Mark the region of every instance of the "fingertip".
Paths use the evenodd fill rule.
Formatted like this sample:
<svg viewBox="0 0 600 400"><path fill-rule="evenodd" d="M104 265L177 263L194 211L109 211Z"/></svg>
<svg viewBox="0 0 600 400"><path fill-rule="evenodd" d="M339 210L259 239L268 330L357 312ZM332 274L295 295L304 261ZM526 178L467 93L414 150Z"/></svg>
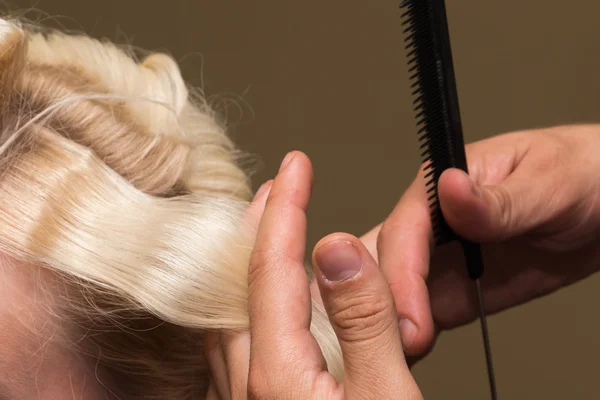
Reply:
<svg viewBox="0 0 600 400"><path fill-rule="evenodd" d="M406 355L412 357L422 356L428 353L435 342L435 328L433 322L428 319L419 321L419 323L416 323L407 318L401 318L399 321L399 326L402 343Z"/></svg>
<svg viewBox="0 0 600 400"><path fill-rule="evenodd" d="M393 298L387 282L366 248L359 239L349 234L335 233L322 238L315 247L314 255L316 274L325 309L339 342L344 362L344 384L348 394L355 388L365 388L367 383L377 379L392 378L391 382L397 382L400 376L405 375L408 368L404 361L404 357ZM378 366L386 366L383 370Z"/></svg>
<svg viewBox="0 0 600 400"><path fill-rule="evenodd" d="M464 171L457 169L449 169L442 174L438 183L438 190L440 205L445 218L451 227L461 235L470 238L477 235L487 220L486 213L486 206L483 200L482 192L472 180Z"/></svg>
<svg viewBox="0 0 600 400"><path fill-rule="evenodd" d="M358 241L356 237L350 234L339 232L335 232L337 233L332 233L327 235L319 240L316 244L313 249L312 256L313 262L315 261L315 257L318 251L323 247L338 241L345 241L349 242L354 243L355 240Z"/></svg>
<svg viewBox="0 0 600 400"><path fill-rule="evenodd" d="M308 205L312 193L313 181L313 173L311 161L303 152L297 151L291 151L286 155L274 180L270 191L266 199L266 209L276 203L279 205L286 203L291 203L304 210Z"/></svg>
<svg viewBox="0 0 600 400"><path fill-rule="evenodd" d="M313 259L314 265L321 276L317 278L323 279L329 282L339 282L350 279L359 274L364 265L363 256L357 246L358 239L351 235L343 234L333 234L321 241L315 248L313 255Z"/></svg>
<svg viewBox="0 0 600 400"><path fill-rule="evenodd" d="M263 213L265 208L267 199L272 187L273 180L269 180L261 185L261 186L257 191L252 202L248 206L243 217L245 223L245 227L249 229L254 234L256 229L258 226Z"/></svg>
<svg viewBox="0 0 600 400"><path fill-rule="evenodd" d="M254 197L253 202L256 203L260 203L265 202L267 198L273 183L273 179L270 179L261 185L259 189L257 191Z"/></svg>
<svg viewBox="0 0 600 400"><path fill-rule="evenodd" d="M399 322L399 327L401 335L402 343L406 353L413 353L413 345L419 333L419 329L416 324L407 318L402 318Z"/></svg>
<svg viewBox="0 0 600 400"><path fill-rule="evenodd" d="M312 162L310 158L304 152L298 151L294 151L295 156L294 157L296 163L308 176L309 183L312 188L314 177L314 171Z"/></svg>
<svg viewBox="0 0 600 400"><path fill-rule="evenodd" d="M396 309L399 322L400 333L405 354L409 356L418 356L427 352L431 346L435 339L435 325L432 314L428 289L426 280L420 275L405 269L403 274L397 276L395 283L391 284L390 288L393 294Z"/></svg>
<svg viewBox="0 0 600 400"><path fill-rule="evenodd" d="M391 292L396 294L398 298L393 297L397 310L402 312L399 316L399 328L405 353L410 356L418 356L427 353L434 342L435 336L435 326L429 305L428 291L425 280L419 275L406 273L401 280L390 286L382 274L382 282L391 287ZM347 257L340 257L341 247L345 243L353 246L361 258L363 267L367 266L369 270L364 273L372 277L374 272L370 266L380 269L370 253L361 240L350 234L344 233L333 233L326 236L317 242L313 251L313 264L318 272L322 270L327 254L320 253L330 252L330 256L338 257L347 263ZM328 286L334 283L330 280L323 282L323 275L317 279ZM342 280L348 280L349 276L345 276ZM397 290L401 286L406 290ZM409 313L410 317L403 312Z"/></svg>
<svg viewBox="0 0 600 400"><path fill-rule="evenodd" d="M461 197L477 198L481 199L481 192L467 173L459 169L453 168L443 171L438 184L438 188L442 197L442 193L447 194L461 195Z"/></svg>
<svg viewBox="0 0 600 400"><path fill-rule="evenodd" d="M280 166L279 173L284 171L292 166L298 166L301 168L312 171L312 163L310 159L304 152L297 150L293 150L288 152L284 158Z"/></svg>
<svg viewBox="0 0 600 400"><path fill-rule="evenodd" d="M346 242L352 245L357 251L362 259L368 262L376 264L375 259L370 251L361 239L351 234L342 232L336 232L327 235L319 240L313 248L312 257L313 263L317 263L316 257L318 252L322 251L325 247L338 242Z"/></svg>

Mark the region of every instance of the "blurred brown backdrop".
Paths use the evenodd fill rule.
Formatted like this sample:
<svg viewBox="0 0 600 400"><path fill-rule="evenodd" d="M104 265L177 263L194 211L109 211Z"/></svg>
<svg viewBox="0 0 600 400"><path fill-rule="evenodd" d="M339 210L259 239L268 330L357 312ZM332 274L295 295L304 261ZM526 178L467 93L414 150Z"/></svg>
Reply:
<svg viewBox="0 0 600 400"><path fill-rule="evenodd" d="M95 37L106 37L152 50L167 50L180 60L187 81L202 86L231 125L231 133L242 148L261 157L263 167L254 177L255 186L274 175L285 152L297 148L307 153L315 163L316 183L309 217L311 245L331 231L345 231L360 235L385 217L413 177L419 164L399 19L398 0L373 1L307 0L170 0L15 0L4 3L18 10L32 6L56 18L45 23L83 31ZM599 114L600 28L597 21L600 3L588 1L530 0L481 1L458 0L447 1L465 131L468 142L510 130L575 122L597 121ZM598 399L600 391L597 385L600 326L597 305L600 300L600 275L556 294L489 319L500 399ZM414 372L427 399L489 399L478 324L443 334L433 354L416 366Z"/></svg>

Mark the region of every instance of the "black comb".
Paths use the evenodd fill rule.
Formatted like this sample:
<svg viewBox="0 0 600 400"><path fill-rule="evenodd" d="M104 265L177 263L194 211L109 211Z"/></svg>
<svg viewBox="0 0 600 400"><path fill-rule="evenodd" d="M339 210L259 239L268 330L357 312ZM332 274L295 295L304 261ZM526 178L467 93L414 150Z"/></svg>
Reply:
<svg viewBox="0 0 600 400"><path fill-rule="evenodd" d="M419 138L424 162L425 178L431 209L431 215L435 244L439 246L454 241L460 242L464 252L468 277L475 282L478 299L482 332L492 399L496 400L497 396L486 320L479 280L484 271L480 245L466 240L458 236L447 223L441 209L438 194L438 181L442 173L449 168L458 168L468 173L465 149L446 12L444 0L405 0L399 7L404 11L402 16L410 76L412 86Z"/></svg>

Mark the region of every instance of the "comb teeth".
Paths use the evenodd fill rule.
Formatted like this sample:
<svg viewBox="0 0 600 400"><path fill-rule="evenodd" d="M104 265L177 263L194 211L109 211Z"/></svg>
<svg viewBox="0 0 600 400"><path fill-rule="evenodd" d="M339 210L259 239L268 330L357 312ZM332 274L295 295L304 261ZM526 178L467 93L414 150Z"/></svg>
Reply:
<svg viewBox="0 0 600 400"><path fill-rule="evenodd" d="M492 400L496 400L497 396L487 328L479 279L483 273L483 263L480 245L459 238L448 225L442 213L438 195L438 182L441 175L447 168L458 168L468 173L457 92L455 81L450 40L444 0L405 0L401 3L403 24L410 77L413 82L411 86L415 99L413 103L416 115L419 139L421 145L428 199L431 209L431 219L434 241L438 246L458 239L464 252L468 277L476 282L477 291L485 352Z"/></svg>
<svg viewBox="0 0 600 400"><path fill-rule="evenodd" d="M443 0L404 0L400 6L402 13L401 17L410 77L414 108L423 163L435 243L440 245L455 239L455 235L446 222L440 207L437 182L444 170L456 166L452 156L453 150L449 138L454 137L451 129L449 103L445 97L445 79L439 47L439 21L434 20Z"/></svg>

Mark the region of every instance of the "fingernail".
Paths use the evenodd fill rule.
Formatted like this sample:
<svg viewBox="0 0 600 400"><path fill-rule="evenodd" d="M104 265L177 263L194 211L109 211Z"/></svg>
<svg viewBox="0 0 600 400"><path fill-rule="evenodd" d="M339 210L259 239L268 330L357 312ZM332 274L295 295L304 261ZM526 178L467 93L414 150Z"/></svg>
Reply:
<svg viewBox="0 0 600 400"><path fill-rule="evenodd" d="M255 194L253 202L259 200L268 194L272 185L272 180L269 180L261 185L261 186Z"/></svg>
<svg viewBox="0 0 600 400"><path fill-rule="evenodd" d="M399 325L401 336L402 343L405 350L413 345L418 332L418 329L409 319L405 318L400 320Z"/></svg>
<svg viewBox="0 0 600 400"><path fill-rule="evenodd" d="M294 156L294 152L289 152L285 157L282 162L280 167L279 171L281 171L287 167L290 163L292 160Z"/></svg>
<svg viewBox="0 0 600 400"><path fill-rule="evenodd" d="M472 179L466 172L462 171L464 175L468 181L470 185L472 193L478 198L482 198L482 193L480 188L474 183Z"/></svg>
<svg viewBox="0 0 600 400"><path fill-rule="evenodd" d="M352 277L358 274L362 268L362 260L355 246L349 241L342 240L327 244L318 249L316 253L315 258L318 268L326 279L333 282L338 282Z"/></svg>

